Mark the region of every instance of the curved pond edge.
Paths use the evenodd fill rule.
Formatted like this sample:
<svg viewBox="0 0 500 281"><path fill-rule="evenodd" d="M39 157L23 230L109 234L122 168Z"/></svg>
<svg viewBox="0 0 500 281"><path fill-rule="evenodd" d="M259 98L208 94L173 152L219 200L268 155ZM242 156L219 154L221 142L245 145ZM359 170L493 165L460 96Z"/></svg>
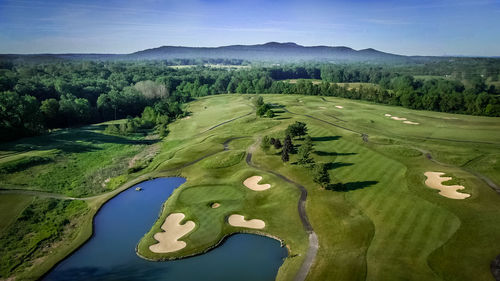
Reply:
<svg viewBox="0 0 500 281"><path fill-rule="evenodd" d="M284 240L278 237L264 232L258 231L254 231L240 230L242 231L237 231L227 234L223 235L221 239L212 245L205 248L199 251L190 254L178 256L170 257L160 257L156 259L145 257L138 252L138 246L140 242L136 245L135 250L136 254L141 258L150 261L157 262L177 260L202 255L207 253L210 251L215 249L220 246L229 238L234 235L241 234L249 234L262 236L270 238L276 240L280 243L280 247L285 247L287 250L287 255L284 259L290 257L291 250L288 245L284 242Z"/></svg>
<svg viewBox="0 0 500 281"><path fill-rule="evenodd" d="M54 268L55 268L59 265L65 260L69 258L79 250L90 240L95 236L95 219L105 204L123 192L133 187L134 186L144 182L154 180L159 178L163 178L176 177L185 179L187 181L185 177L174 175L169 176L167 175L157 176L153 176L145 174L126 183L114 190L107 192L113 194L106 198L96 207L95 211L92 215L92 221L90 227L91 233L78 245L74 248L70 248L69 252L65 254L64 253L63 257L49 267L45 272L40 275L36 277L36 280L42 280L50 274ZM87 232L86 226L88 225L83 225L83 232ZM175 188L174 191L179 187L185 183L183 183ZM103 196L107 193L104 193L97 196ZM65 199L68 200L76 200L74 199ZM91 212L93 211L91 208Z"/></svg>

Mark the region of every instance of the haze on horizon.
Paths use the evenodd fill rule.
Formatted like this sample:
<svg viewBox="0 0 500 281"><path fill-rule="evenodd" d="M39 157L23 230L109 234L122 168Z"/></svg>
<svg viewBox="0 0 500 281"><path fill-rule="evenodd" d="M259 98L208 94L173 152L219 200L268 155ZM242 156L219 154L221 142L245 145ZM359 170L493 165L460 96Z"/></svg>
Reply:
<svg viewBox="0 0 500 281"><path fill-rule="evenodd" d="M435 55L500 56L500 37L497 32L500 28L500 0L467 0L407 1L388 0L380 1L358 0L266 1L202 0L168 1L146 0L142 1L52 0L0 0L0 53L127 53L167 45L212 47L236 44L260 44L271 41L292 42L307 46L317 45L346 46L356 49L373 48L386 52L408 55Z"/></svg>

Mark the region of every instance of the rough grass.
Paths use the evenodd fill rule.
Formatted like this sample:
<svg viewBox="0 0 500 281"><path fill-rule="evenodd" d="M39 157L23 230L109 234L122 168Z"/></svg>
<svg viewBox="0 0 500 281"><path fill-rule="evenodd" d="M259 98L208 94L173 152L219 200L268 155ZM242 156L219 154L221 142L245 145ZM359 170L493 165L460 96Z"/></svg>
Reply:
<svg viewBox="0 0 500 281"><path fill-rule="evenodd" d="M93 195L108 191L116 187L111 185L103 185L106 179L116 177L127 171L129 159L133 157L139 150L144 149L155 141L147 141L142 137L126 137L105 135L102 130L103 126L93 126L57 131L47 135L25 139L14 142L1 144L0 149L4 156L0 160L0 180L3 187L37 190L64 194L76 197Z"/></svg>

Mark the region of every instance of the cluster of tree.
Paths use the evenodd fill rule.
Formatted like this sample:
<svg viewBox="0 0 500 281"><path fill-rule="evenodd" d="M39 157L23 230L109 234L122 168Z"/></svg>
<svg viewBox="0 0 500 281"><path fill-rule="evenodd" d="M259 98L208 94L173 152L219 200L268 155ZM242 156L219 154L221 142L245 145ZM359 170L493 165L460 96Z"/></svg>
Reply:
<svg viewBox="0 0 500 281"><path fill-rule="evenodd" d="M118 126L115 124L110 124L106 127L105 132L110 134L121 135L126 135L135 133L147 130L156 129L156 131L160 137L165 137L169 132L168 128L168 124L170 120L169 116L157 110L157 105L155 108L147 106L142 113L140 117L139 116L134 118L130 117L124 122L120 123Z"/></svg>
<svg viewBox="0 0 500 281"><path fill-rule="evenodd" d="M170 81L170 72L177 73L177 71L163 64L103 62L84 61L86 62L64 62L41 64L1 64L5 68L0 70L0 140L8 140L43 133L46 129L74 126L140 115L147 106L151 106L162 115L168 116L168 120L172 120L177 116L183 114L181 104L190 97L176 95L171 88L176 82Z"/></svg>
<svg viewBox="0 0 500 281"><path fill-rule="evenodd" d="M276 66L258 66L238 70L206 67L202 65L189 68L172 68L167 61L140 61L130 62L61 60L56 62L28 63L20 61L0 61L0 133L2 140L37 134L51 128L72 126L140 115L146 106L155 107L156 103L167 100L170 119L179 113L180 105L194 97L226 93L238 93L261 94L269 93L335 96L403 106L408 108L491 116L500 116L500 92L490 82L499 80L500 64L495 59L455 59L451 61L434 61L420 64L398 65L307 63ZM356 87L339 86L339 83L368 82L377 86ZM422 80L415 79L413 75L440 75L447 78ZM263 104L263 108L256 107L262 116L272 116L270 105ZM321 84L303 80L293 84L283 79L322 79ZM220 61L224 63L244 64L244 62Z"/></svg>
<svg viewBox="0 0 500 281"><path fill-rule="evenodd" d="M281 158L283 162L290 162L290 154L294 154L297 153L297 164L303 166L309 170L314 181L323 187L330 185L330 178L327 167L324 163L316 163L311 154L314 150L314 145L311 137L307 133L308 129L306 124L301 122L296 122L293 124L289 125L285 131L285 137L283 140L283 145L280 139L265 136L261 143L261 148L267 151L272 145L276 149L281 149ZM297 151L292 141L296 137L304 137L303 143L299 147Z"/></svg>
<svg viewBox="0 0 500 281"><path fill-rule="evenodd" d="M256 109L256 114L258 117L262 117L273 118L275 115L274 111L272 109L273 106L272 105L268 103L264 103L264 101L262 97L261 96L257 96L253 98L253 103Z"/></svg>

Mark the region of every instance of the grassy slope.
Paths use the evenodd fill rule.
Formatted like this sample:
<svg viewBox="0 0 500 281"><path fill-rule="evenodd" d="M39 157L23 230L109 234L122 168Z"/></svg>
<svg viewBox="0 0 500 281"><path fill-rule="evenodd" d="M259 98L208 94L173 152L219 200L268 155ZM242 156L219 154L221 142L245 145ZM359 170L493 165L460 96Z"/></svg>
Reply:
<svg viewBox="0 0 500 281"><path fill-rule="evenodd" d="M28 204L33 200L33 196L29 196L20 194L0 194L0 235L14 222Z"/></svg>
<svg viewBox="0 0 500 281"><path fill-rule="evenodd" d="M317 151L316 161L332 163L330 173L333 179L345 183L353 190L346 192L322 190L312 183L306 170L296 165L290 164L283 165L275 150L264 154L261 150L254 154L254 162L265 168L273 169L305 185L309 189L308 214L320 240L320 250L308 280L317 280L334 277L343 280L397 280L406 279L415 280L468 279L478 276L486 280L492 279L488 269L490 259L500 252L498 246L484 249L485 245L494 243L500 231L496 225L500 222L499 197L486 185L462 169L470 160L484 154L491 158L491 152L498 152L498 119L426 112L332 98L328 98L332 103L326 103L317 97L265 95L266 101L285 105L290 111L310 114L342 126L368 133L371 141L366 145L357 135L310 118L283 113L276 119L281 121L280 125L258 130L258 135L268 134L278 136L288 123L298 120L308 123ZM240 193L219 192L207 201L196 201L208 187L195 184L205 172L196 165L184 171L189 183L167 202L166 211L182 209L186 212L201 212L211 202L219 198L231 202L228 207L243 210ZM472 198L463 201L445 199L424 185L423 173L428 170L446 171L463 180ZM197 139L206 150L216 138L220 151L221 135L238 136L239 127L258 126L254 120L242 126L243 119L214 130L212 137ZM243 101L239 96L221 96L210 98L214 104L231 101L235 106ZM195 235L196 231L185 240L202 248L212 243L198 243L210 235ZM386 112L422 124L414 127L385 117ZM430 151L436 159L453 166L442 166L427 159L418 149ZM498 167L485 165L476 171L489 175L499 174ZM222 170L211 170L207 177L224 178ZM476 266L459 271L452 265L472 263ZM244 174L246 166L240 163L232 167ZM228 186L216 186L217 190L229 190ZM240 180L244 178L238 173L230 176ZM478 247L469 247L471 238ZM332 105L343 105L345 109L336 109ZM265 119L256 122L272 122ZM474 127L474 135L468 132ZM184 189L188 195L181 196ZM214 218L224 216L217 213ZM153 228L158 231L159 223Z"/></svg>
<svg viewBox="0 0 500 281"><path fill-rule="evenodd" d="M222 143L233 137L249 137L233 140L229 145L230 151L218 153L182 170L181 175L188 179L186 184L176 190L167 202L160 218L151 230L139 244L139 254L149 258L167 258L198 254L215 245L225 236L237 232L266 233L281 238L290 248L292 255L304 253L307 246L307 237L302 228L297 211L299 192L295 187L270 174L266 174L248 167L243 158L243 152L256 140L252 138L261 131L271 129L280 124L279 121L267 120L257 121L253 115L245 117L211 131L205 130L213 125L242 115L253 110L248 106L250 102L247 97L236 96L229 99L203 99L191 105L190 110L195 114L188 120L182 120L172 125L171 129L172 133L165 142L165 148L155 161L161 161L160 169L168 170L182 165L195 159L223 149ZM188 246L174 254L164 255L155 254L149 251L148 246L157 242L151 236L158 231L166 216L172 212L182 212L186 214L186 219L195 221L196 229L184 239ZM267 228L257 231L229 226L224 220L232 213L242 214L248 219L255 218L264 219ZM263 182L272 184L273 188L263 192L254 192L242 185L243 180L252 175L260 175L264 177ZM293 277L302 260L302 256L288 258L280 270L279 279L287 280ZM209 206L215 201L222 205L215 210ZM177 144L170 147L168 143Z"/></svg>
<svg viewBox="0 0 500 281"><path fill-rule="evenodd" d="M102 131L105 125L98 125L57 131L47 135L24 139L14 142L2 144L0 148L0 170L4 167L10 168L7 172L0 173L1 187L37 190L59 193L78 197L98 194L117 187L121 183L113 181L106 186L102 185L107 178L112 178L124 173L128 166L129 159L154 141L147 141L139 136L126 137L106 135ZM34 165L33 157L39 161L38 165Z"/></svg>
<svg viewBox="0 0 500 281"><path fill-rule="evenodd" d="M280 103L293 112L309 114L336 124L369 134L369 143L364 143L358 135L306 117L282 112L274 120L245 117L210 131L205 131L215 124L240 116L250 111L248 95L226 95L205 98L190 104L193 118L178 121L170 126L171 133L162 146L161 152L137 182L152 176L184 175L189 179L166 203L162 216L139 246L140 254L149 255L147 246L154 242L149 235L159 230L162 220L171 211L182 211L198 224L196 230L183 239L190 245L178 255L197 253L214 244L224 235L237 230L224 223L224 217L233 212L264 219L269 224L264 231L284 239L294 254L304 252L307 242L296 213L297 191L286 183L270 175L261 173L265 181L279 187L262 193L251 192L240 184L245 178L256 173L241 158L232 156L245 150L261 135L278 135L290 123L299 120L307 123L314 140L317 161L332 163L330 173L333 180L345 182L352 190L345 192L323 190L313 183L305 169L291 163L283 165L276 151L256 151L253 160L259 166L272 169L308 187L307 213L320 240L320 250L307 280L339 279L343 280L492 280L488 264L500 251L496 240L500 233L500 197L481 181L469 173L467 169L482 173L499 183L499 155L500 119L418 111L327 97L328 103L318 97L265 95L266 102ZM429 170L449 173L466 186L466 191L473 196L465 200L453 200L442 197L424 185L424 172ZM303 260L299 257L287 258L278 275L279 280L290 280ZM172 170L205 155L222 151L222 143L231 137L250 136L230 142L231 151L216 154L180 171ZM90 235L91 223L86 223L79 238L66 249L74 248ZM404 124L386 117L385 112L421 123L417 126ZM113 194L108 194L89 203L93 210L89 216ZM235 164L222 168L214 168L215 159L224 159L224 163ZM430 161L418 150L427 151L444 165ZM223 204L219 209L209 209L208 204L215 200ZM60 252L49 258L54 262L66 255ZM337 109L333 105L342 105L345 109Z"/></svg>
<svg viewBox="0 0 500 281"><path fill-rule="evenodd" d="M71 227L64 230L61 236L55 240L51 238L42 242L43 249L39 248L34 254L22 257L23 262L14 273L18 279L29 280L36 279L79 246L92 235L92 221L93 217L101 205L120 191L138 181L148 179L151 175L143 176L145 171L141 171L135 174L126 174L129 159L141 149L150 147L154 141L147 141L141 136L124 137L104 135L101 131L105 124L57 131L51 134L43 136L23 139L16 142L2 144L0 154L0 169L4 169L0 177L0 188L11 187L32 190L41 190L50 192L61 193L72 196L93 195L97 193L105 193L86 201L87 209L77 218L64 211L58 215L62 219L67 218L71 223ZM21 194L0 194L0 213L2 225L0 235L5 235L12 228L18 226L21 222L14 223L16 219L33 199L38 203L41 198ZM19 253L26 253L30 251L31 245L23 245L19 244ZM43 230L33 228L32 236L43 232ZM104 188L102 184L108 176L111 180ZM49 226L54 222L46 222ZM41 158L43 161L33 161ZM10 170L5 172L5 167ZM0 245L3 249L7 247Z"/></svg>
<svg viewBox="0 0 500 281"><path fill-rule="evenodd" d="M371 219L375 226L375 234L367 255L368 265L368 279L412 279L417 280L438 278L444 276L449 280L472 279L480 275L485 281L492 278L488 268L490 260L500 252L500 247L485 248L487 244L495 242L494 236L499 234L499 197L485 184L458 167L437 165L415 152L415 148L430 150L440 161L460 166L479 155L498 153L499 125L498 118L486 118L415 111L394 107L380 106L331 98L332 104L340 104L344 106L342 110L329 107L325 110L317 110L318 106L325 105L314 98L304 98L301 106L290 110L300 112L315 112L314 116L318 116L340 125L360 130L370 135L370 139L382 144L371 143L360 149L358 140L346 142L341 138L335 146L341 153L358 153L339 157L343 162L355 164L338 168L332 175L343 181L377 180L377 185L348 192L347 197ZM436 195L434 191L425 188L423 173L428 170L444 171L457 175L465 181L469 192L473 194L473 198L463 201L448 200ZM385 112L422 123L417 126L407 125L385 117ZM483 166L482 173L489 175L499 175L498 166ZM467 141L472 143L438 140L426 140L428 136L445 139ZM468 269L457 272L455 264L461 264ZM477 247L471 247L466 240L477 242ZM426 259L432 253L431 258L428 267ZM493 144L481 144L473 142L489 142ZM447 244L433 253L443 243ZM473 262L475 267L465 265ZM391 272L392 278L388 277L387 272ZM332 116L345 120L340 121Z"/></svg>

